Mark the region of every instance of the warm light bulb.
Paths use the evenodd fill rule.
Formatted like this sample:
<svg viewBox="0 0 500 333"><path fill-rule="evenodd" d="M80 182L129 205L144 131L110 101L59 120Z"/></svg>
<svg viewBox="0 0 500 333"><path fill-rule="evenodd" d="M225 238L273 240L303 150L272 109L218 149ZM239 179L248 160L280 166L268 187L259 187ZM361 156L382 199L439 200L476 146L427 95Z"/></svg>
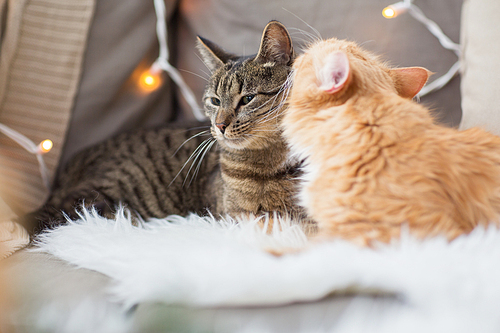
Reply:
<svg viewBox="0 0 500 333"><path fill-rule="evenodd" d="M403 13L407 11L411 4L410 4L406 2L400 2L393 4L383 9L382 14L385 18L389 19L394 18Z"/></svg>
<svg viewBox="0 0 500 333"><path fill-rule="evenodd" d="M161 80L160 73L154 73L150 70L146 70L140 75L139 80L139 87L145 92L150 92L155 90L160 86L161 82Z"/></svg>
<svg viewBox="0 0 500 333"><path fill-rule="evenodd" d="M396 12L390 6L385 8L384 8L382 12L382 15L386 18L391 19L389 18L394 18L396 16Z"/></svg>
<svg viewBox="0 0 500 333"><path fill-rule="evenodd" d="M42 153L47 153L51 150L53 146L53 142L51 140L47 139L43 141L42 141L39 146L39 151Z"/></svg>
<svg viewBox="0 0 500 333"><path fill-rule="evenodd" d="M144 78L144 83L149 86L151 86L155 83L155 79L154 77L150 75L146 75Z"/></svg>

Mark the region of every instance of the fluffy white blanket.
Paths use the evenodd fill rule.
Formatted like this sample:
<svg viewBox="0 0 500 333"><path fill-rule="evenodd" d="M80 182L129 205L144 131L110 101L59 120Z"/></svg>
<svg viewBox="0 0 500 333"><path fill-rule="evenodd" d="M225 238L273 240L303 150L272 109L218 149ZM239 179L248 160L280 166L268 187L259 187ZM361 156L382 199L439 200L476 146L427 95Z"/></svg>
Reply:
<svg viewBox="0 0 500 333"><path fill-rule="evenodd" d="M269 235L259 228L256 221L241 221L219 220L192 215L186 218L175 216L160 220L153 220L136 227L132 225L128 216L121 211L115 220L107 220L85 211L81 220L59 228L42 236L39 248L78 266L100 272L116 280L110 293L129 306L146 301L153 301L200 306L275 305L298 301L310 301L317 300L333 292L353 291L357 293L382 292L400 295L400 305L377 315L378 331L420 331L431 328L435 331L472 332L498 332L500 328L498 313L500 306L500 231L496 228L478 229L449 243L442 237L419 241L405 234L397 242L372 249L361 248L339 240L318 244L311 244L297 225L285 221ZM265 249L301 249L301 251L279 257L268 254Z"/></svg>

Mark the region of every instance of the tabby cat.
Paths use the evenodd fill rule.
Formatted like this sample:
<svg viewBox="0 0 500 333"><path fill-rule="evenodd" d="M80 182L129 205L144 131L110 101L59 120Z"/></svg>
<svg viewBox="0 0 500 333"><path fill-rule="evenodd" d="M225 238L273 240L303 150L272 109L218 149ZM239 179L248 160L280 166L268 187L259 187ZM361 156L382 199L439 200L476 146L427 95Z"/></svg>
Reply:
<svg viewBox="0 0 500 333"><path fill-rule="evenodd" d="M298 215L303 215L302 209L294 204L299 163L289 161L287 146L282 137L279 125L286 98L284 86L291 71L294 54L290 37L285 27L279 22L271 21L264 30L259 51L256 56L240 57L227 53L210 41L199 37L198 48L204 61L212 73L204 97L205 110L211 121L208 125L213 136L206 139L210 132L197 129L167 127L148 129L122 134L83 151L70 161L66 169L57 178L54 189L46 203L39 211L31 214L24 224L31 233L36 233L48 227L53 227L65 222L64 213L73 219L78 217L75 210L83 204L96 207L101 214L113 218L113 211L120 202L143 219L164 217L170 214L205 213L207 208L211 213L235 216L242 214L260 214L273 211Z"/></svg>
<svg viewBox="0 0 500 333"><path fill-rule="evenodd" d="M293 218L305 220L305 213L296 203L296 196L300 162L295 159L290 159L287 145L282 136L281 123L283 111L286 107L289 78L294 58L294 52L291 39L285 27L277 21L271 21L266 27L257 56L245 58L238 57L227 53L207 40L199 38L199 48L203 58L212 75L203 97L204 106L212 124L211 130L213 137L217 139L220 152L220 164L222 183L222 195L218 204L218 212L234 216L251 214L256 215L274 211L287 214Z"/></svg>
<svg viewBox="0 0 500 333"><path fill-rule="evenodd" d="M392 238L399 236L403 225L407 225L411 233L420 238L442 234L450 240L473 229L476 225L485 225L491 221L498 222L500 209L500 138L477 128L462 131L437 125L426 108L411 100L428 80L429 72L422 68L389 68L376 57L351 42L335 39L316 42L295 61L293 85L286 114L283 119L284 133L294 153L307 159L304 178L300 192L301 203L317 223L320 237L340 237L369 246L375 241L387 242Z"/></svg>

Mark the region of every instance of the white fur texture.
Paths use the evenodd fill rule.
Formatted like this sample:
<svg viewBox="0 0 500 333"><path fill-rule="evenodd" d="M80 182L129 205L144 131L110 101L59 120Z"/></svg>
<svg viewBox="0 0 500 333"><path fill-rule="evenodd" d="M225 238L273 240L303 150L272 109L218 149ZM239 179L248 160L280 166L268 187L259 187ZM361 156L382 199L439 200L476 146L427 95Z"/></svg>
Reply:
<svg viewBox="0 0 500 333"><path fill-rule="evenodd" d="M38 250L47 252L76 265L103 273L114 279L116 283L111 290L112 295L128 306L147 301L154 301L199 306L276 305L299 301L312 301L324 297L334 291L355 290L359 294L376 291L397 294L401 300L400 306L383 306L374 311L372 303L366 304L362 298L357 300L357 307L346 310L341 317L339 331L360 332L368 326L372 332L500 332L500 321L497 313L500 306L500 231L493 227L486 230L480 228L449 243L443 237L419 241L407 235L390 245L381 245L376 249L361 248L339 240L318 244L309 243L298 226L285 221L269 235L262 232L255 221L224 221L192 215L186 218L175 216L160 220L153 220L138 227L132 226L129 219L122 211L113 222L85 211L82 220L59 228L42 236ZM278 257L268 254L264 249L302 249L302 251Z"/></svg>

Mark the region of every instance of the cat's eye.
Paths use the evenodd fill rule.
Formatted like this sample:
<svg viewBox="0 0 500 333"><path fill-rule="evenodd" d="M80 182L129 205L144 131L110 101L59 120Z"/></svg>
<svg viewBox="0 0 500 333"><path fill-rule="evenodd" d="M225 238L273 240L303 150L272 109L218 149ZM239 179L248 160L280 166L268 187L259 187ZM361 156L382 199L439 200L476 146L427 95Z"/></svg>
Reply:
<svg viewBox="0 0 500 333"><path fill-rule="evenodd" d="M214 97L210 98L210 101L212 105L216 106L220 106L220 100L217 98Z"/></svg>
<svg viewBox="0 0 500 333"><path fill-rule="evenodd" d="M247 105L249 103L254 99L255 95L245 95L247 96L243 96L241 100L241 104L243 105Z"/></svg>

